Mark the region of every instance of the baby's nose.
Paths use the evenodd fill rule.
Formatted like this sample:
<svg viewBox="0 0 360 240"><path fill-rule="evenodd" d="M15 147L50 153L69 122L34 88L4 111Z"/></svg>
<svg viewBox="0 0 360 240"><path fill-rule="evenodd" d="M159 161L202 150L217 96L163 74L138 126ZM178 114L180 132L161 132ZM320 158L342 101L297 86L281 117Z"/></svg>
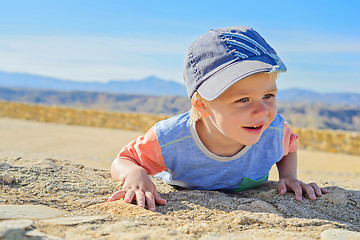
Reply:
<svg viewBox="0 0 360 240"><path fill-rule="evenodd" d="M268 115L269 112L268 107L264 102L260 101L259 102L254 104L253 112L253 116L255 117L259 117Z"/></svg>

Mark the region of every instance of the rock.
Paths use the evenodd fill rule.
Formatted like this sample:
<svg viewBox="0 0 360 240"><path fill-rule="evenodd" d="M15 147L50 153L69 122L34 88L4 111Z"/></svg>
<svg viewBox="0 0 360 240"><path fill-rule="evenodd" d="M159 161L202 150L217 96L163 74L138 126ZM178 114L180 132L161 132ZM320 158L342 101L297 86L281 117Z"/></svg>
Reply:
<svg viewBox="0 0 360 240"><path fill-rule="evenodd" d="M101 215L97 216L78 216L66 217L62 217L50 219L42 220L41 222L43 223L57 225L76 225L82 223L89 223L93 222L107 218L107 216Z"/></svg>
<svg viewBox="0 0 360 240"><path fill-rule="evenodd" d="M34 205L0 205L0 219L44 219L58 217L66 214L68 212L61 210L44 206Z"/></svg>
<svg viewBox="0 0 360 240"><path fill-rule="evenodd" d="M34 239L53 240L57 240L62 239L57 237L47 235L47 234L40 232L34 229L33 224L35 223L31 220L27 220L21 219L23 220L8 220L0 222L0 239L22 240L25 239Z"/></svg>
<svg viewBox="0 0 360 240"><path fill-rule="evenodd" d="M7 184L16 183L16 179L13 175L7 174L1 174L0 177L0 183L3 184Z"/></svg>
<svg viewBox="0 0 360 240"><path fill-rule="evenodd" d="M6 220L8 221L4 221L0 222L0 239L24 239L25 237L25 231L28 230L32 229L33 221L31 220Z"/></svg>
<svg viewBox="0 0 360 240"><path fill-rule="evenodd" d="M10 164L3 162L1 162L0 165L0 169L3 170L7 170L11 168L12 166Z"/></svg>
<svg viewBox="0 0 360 240"><path fill-rule="evenodd" d="M64 238L57 237L55 236L48 235L39 231L35 230L32 230L25 233L26 238L24 239L33 239L50 240L63 240Z"/></svg>
<svg viewBox="0 0 360 240"><path fill-rule="evenodd" d="M0 227L7 228L12 228L16 229L19 228L23 229L27 228L31 228L33 221L31 220L23 219L21 220L7 220L0 222Z"/></svg>
<svg viewBox="0 0 360 240"><path fill-rule="evenodd" d="M327 230L321 233L321 240L360 240L360 232L348 231L349 230L331 229L329 230Z"/></svg>

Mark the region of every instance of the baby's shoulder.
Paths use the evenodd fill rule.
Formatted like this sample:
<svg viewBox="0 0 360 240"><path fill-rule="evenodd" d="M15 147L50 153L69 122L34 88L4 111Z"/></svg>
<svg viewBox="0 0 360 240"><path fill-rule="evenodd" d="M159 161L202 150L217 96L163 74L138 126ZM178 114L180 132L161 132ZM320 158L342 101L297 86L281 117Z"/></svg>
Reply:
<svg viewBox="0 0 360 240"><path fill-rule="evenodd" d="M189 126L190 119L190 115L189 112L187 112L185 113L171 117L167 119L160 121L155 125L156 129L168 131L178 128L178 127Z"/></svg>
<svg viewBox="0 0 360 240"><path fill-rule="evenodd" d="M190 115L188 112L183 114L179 115L163 120L159 122L155 125L157 138L158 138L161 143L161 139L169 140L170 139L179 139L179 138L191 135L189 125L190 127Z"/></svg>

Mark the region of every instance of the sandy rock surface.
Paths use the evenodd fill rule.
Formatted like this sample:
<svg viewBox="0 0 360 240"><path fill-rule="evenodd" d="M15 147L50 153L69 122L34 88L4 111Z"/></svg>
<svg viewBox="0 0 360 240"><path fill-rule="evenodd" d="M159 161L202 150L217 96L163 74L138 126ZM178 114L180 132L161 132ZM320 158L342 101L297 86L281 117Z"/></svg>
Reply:
<svg viewBox="0 0 360 240"><path fill-rule="evenodd" d="M119 201L109 203L105 200L118 188L118 184L111 179L108 171L88 167L68 161L53 159L0 158L0 239L12 238L17 239L172 239L332 239L338 235L343 239L360 239L360 192L356 181L343 182L340 187L333 181L328 181L320 178L315 180L332 192L314 201L306 199L298 203L291 192L283 196L277 194L275 182L270 181L256 189L238 193L214 191L184 190L172 187L157 179L153 179L161 196L169 201L165 206L157 206L157 212L153 212Z"/></svg>

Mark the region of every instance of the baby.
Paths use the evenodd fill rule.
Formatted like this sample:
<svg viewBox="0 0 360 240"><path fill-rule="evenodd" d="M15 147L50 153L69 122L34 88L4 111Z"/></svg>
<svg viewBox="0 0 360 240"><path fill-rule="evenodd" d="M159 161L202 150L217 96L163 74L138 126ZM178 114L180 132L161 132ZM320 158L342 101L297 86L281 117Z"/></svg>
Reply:
<svg viewBox="0 0 360 240"><path fill-rule="evenodd" d="M112 178L123 183L122 189L111 196L109 202L121 198L128 203L135 199L139 206L155 211L156 204L162 205L166 203L160 196L148 175L155 175L169 184L189 189L222 190L242 191L253 188L267 181L271 167L276 164L279 172L278 191L282 195L289 191L294 191L296 200L301 201L305 192L312 201L328 192L314 183L305 184L297 179L297 150L298 138L277 112L276 103L277 87L276 83L277 73L286 71L286 67L272 47L253 29L245 27L232 27L211 30L197 39L190 47L185 57L184 76L188 95L192 102L192 109L186 113L158 122L143 136L125 146L113 162L111 172Z"/></svg>

